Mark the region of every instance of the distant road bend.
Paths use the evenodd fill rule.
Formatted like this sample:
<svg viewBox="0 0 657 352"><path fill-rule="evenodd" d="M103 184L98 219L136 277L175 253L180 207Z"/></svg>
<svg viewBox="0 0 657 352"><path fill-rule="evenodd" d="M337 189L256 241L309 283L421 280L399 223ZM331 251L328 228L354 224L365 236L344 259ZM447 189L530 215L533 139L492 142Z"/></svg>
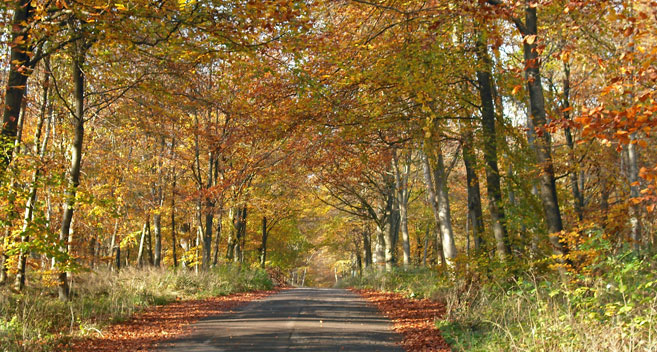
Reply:
<svg viewBox="0 0 657 352"><path fill-rule="evenodd" d="M391 330L391 324L373 308L369 306L358 296L346 290L332 289L297 288L280 292L263 300L253 302L235 312L204 319L193 325L191 334L162 345L160 352L217 352L240 351L267 352L287 351L310 352L350 351L361 352L404 352L397 343L402 338Z"/></svg>

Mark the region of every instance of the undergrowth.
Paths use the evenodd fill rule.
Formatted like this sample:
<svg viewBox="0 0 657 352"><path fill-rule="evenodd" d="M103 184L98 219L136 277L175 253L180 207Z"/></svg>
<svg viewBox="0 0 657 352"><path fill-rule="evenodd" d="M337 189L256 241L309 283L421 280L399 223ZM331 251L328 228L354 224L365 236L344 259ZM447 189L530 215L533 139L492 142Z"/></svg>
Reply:
<svg viewBox="0 0 657 352"><path fill-rule="evenodd" d="M273 284L264 270L232 266L221 266L206 272L195 273L183 270L174 271L154 268L142 269L125 268L116 274L105 270L76 274L72 286L72 297L68 303L57 300L56 288L33 285L29 285L23 294L16 294L5 288L1 288L0 307L0 351L56 351L71 337L102 331L103 327L110 323L123 321L136 312L148 306L165 304L178 299L199 299L247 291L271 289Z"/></svg>
<svg viewBox="0 0 657 352"><path fill-rule="evenodd" d="M497 275L481 275L482 268L458 269L449 275L426 269L396 270L387 273L368 272L361 277L348 279L341 285L397 292L412 297L437 299L445 303L447 314L435 323L455 351L657 351L657 259L657 255L636 256L630 250L620 254L604 256L570 276L566 284L556 273L526 268L504 277Z"/></svg>

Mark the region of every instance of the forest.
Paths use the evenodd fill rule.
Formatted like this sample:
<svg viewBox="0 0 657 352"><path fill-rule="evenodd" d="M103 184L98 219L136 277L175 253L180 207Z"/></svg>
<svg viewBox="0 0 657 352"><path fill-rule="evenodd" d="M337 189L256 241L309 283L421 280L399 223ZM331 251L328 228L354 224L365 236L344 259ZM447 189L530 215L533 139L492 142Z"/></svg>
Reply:
<svg viewBox="0 0 657 352"><path fill-rule="evenodd" d="M340 286L396 292L409 298L426 298L441 302L445 311L432 327L457 351L657 351L657 217L657 141L651 129L657 127L657 2L651 0L255 0L7 0L1 3L2 131L0 140L0 347L8 351L64 351L70 340L92 335L146 307L173 301L272 288L271 276L294 286Z"/></svg>

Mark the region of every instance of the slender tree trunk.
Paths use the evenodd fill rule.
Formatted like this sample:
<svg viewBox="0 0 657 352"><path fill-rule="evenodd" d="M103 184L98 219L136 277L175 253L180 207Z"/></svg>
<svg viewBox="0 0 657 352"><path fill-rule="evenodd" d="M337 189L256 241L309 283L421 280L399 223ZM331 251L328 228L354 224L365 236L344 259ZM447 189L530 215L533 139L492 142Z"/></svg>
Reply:
<svg viewBox="0 0 657 352"><path fill-rule="evenodd" d="M411 156L410 151L405 152L404 165L400 166L396 151L393 151L393 167L395 179L396 192L397 202L399 207L400 223L399 223L402 236L403 262L403 265L407 267L411 265L410 240L410 236L408 230L408 203L409 197L408 180L410 173Z"/></svg>
<svg viewBox="0 0 657 352"><path fill-rule="evenodd" d="M482 244L482 236L484 232L483 214L482 209L479 182L478 176L476 171L477 167L477 163L473 145L474 138L470 126L466 126L464 133L463 150L463 156L466 174L468 201L468 217L472 226L473 239L475 252L479 251Z"/></svg>
<svg viewBox="0 0 657 352"><path fill-rule="evenodd" d="M430 227L428 224L426 229L423 252L422 263L424 267L427 267L427 256L429 244Z"/></svg>
<svg viewBox="0 0 657 352"><path fill-rule="evenodd" d="M454 236L451 221L451 215L446 174L442 152L440 144L438 143L435 150L437 158L436 163L436 168L434 171L437 195L437 203L439 211L440 224L442 237L442 246L445 259L448 265L453 265L453 260L456 256L457 253L454 240Z"/></svg>
<svg viewBox="0 0 657 352"><path fill-rule="evenodd" d="M220 210L217 220L217 225L215 237L215 248L213 258L213 266L217 266L219 254L220 240L222 228L222 211Z"/></svg>
<svg viewBox="0 0 657 352"><path fill-rule="evenodd" d="M121 245L117 245L119 224L119 220L118 217L115 221L114 227L111 238L108 254L109 257L115 257L115 255L116 247ZM108 267L111 271L112 267L112 263L110 261L108 264ZM117 271L121 268L117 267Z"/></svg>
<svg viewBox="0 0 657 352"><path fill-rule="evenodd" d="M141 268L142 266L143 268L143 258L146 245L146 238L150 220L148 217L147 219L143 226L141 233L139 246L136 261L137 266Z"/></svg>
<svg viewBox="0 0 657 352"><path fill-rule="evenodd" d="M444 253L442 249L442 243L441 224L440 226L441 219L439 213L439 209L437 201L437 196L435 183L433 178L433 174L429 159L428 152L424 150L422 157L423 168L427 193L427 197L431 206L434 217L435 225L435 235L437 247L437 252L440 256L441 262L444 266L446 263ZM427 148L427 143L425 143L425 148Z"/></svg>
<svg viewBox="0 0 657 352"><path fill-rule="evenodd" d="M575 145L570 127L566 126L564 129L564 133L567 145L569 149L570 175L571 191L573 195L574 208L578 218L581 222L583 220L584 206L584 199L579 187L577 168L578 164L575 153ZM564 74L563 85L564 87L562 107L563 111L563 116L565 120L570 120L570 67L568 63L564 63Z"/></svg>
<svg viewBox="0 0 657 352"><path fill-rule="evenodd" d="M495 114L491 73L492 64L489 56L487 50L485 34L480 31L477 36L477 52L479 68L476 74L478 82L478 88L482 106L481 110L482 122L484 159L486 164L486 175L489 213L491 217L491 223L496 243L496 249L498 256L501 260L506 260L510 253L508 241L507 232L502 204L502 197L499 168L498 170L497 141L495 123Z"/></svg>
<svg viewBox="0 0 657 352"><path fill-rule="evenodd" d="M262 239L261 244L260 263L260 267L264 269L265 267L266 260L267 246L267 239L268 235L267 230L267 218L263 216L262 221Z"/></svg>
<svg viewBox="0 0 657 352"><path fill-rule="evenodd" d="M161 214L158 213L153 216L154 224L155 239L154 262L154 266L159 267L161 266L162 244L161 218Z"/></svg>
<svg viewBox="0 0 657 352"><path fill-rule="evenodd" d="M64 249L70 256L72 247L71 227L76 199L77 191L80 181L81 161L83 148L84 128L84 91L85 80L82 68L85 61L86 51L86 44L76 42L73 63L73 73L72 77L74 84L75 113L72 117L75 124L71 162L68 179L68 184L65 196L64 210L61 223L59 239L61 243L68 242L68 249ZM59 275L59 286L58 291L60 300L68 300L70 295L67 273L63 270Z"/></svg>
<svg viewBox="0 0 657 352"><path fill-rule="evenodd" d="M372 256L371 235L369 231L370 230L363 230L362 233L363 246L365 255L365 267L367 268L371 267L373 263Z"/></svg>
<svg viewBox="0 0 657 352"><path fill-rule="evenodd" d="M636 144L631 143L627 145L628 167L628 179L630 186L630 197L635 198L640 197L640 188L638 174L639 176L639 152ZM642 225L640 217L641 211L641 204L632 204L630 207L630 218L631 232L630 232L633 248L638 254L641 248L642 234ZM636 140L636 132L631 134L630 139L632 141Z"/></svg>
<svg viewBox="0 0 657 352"><path fill-rule="evenodd" d="M178 242L176 238L176 225L175 212L176 208L175 201L176 188L177 176L175 166L175 162L174 164L172 174L173 179L172 183L171 200L171 229L172 237L171 235L172 243L172 255L174 269L178 266L177 248ZM172 149L174 148L172 145ZM174 142L171 143L174 144Z"/></svg>
<svg viewBox="0 0 657 352"><path fill-rule="evenodd" d="M154 255L153 251L152 234L150 223L150 221L148 221L146 230L147 230L146 238L148 251L149 259L149 265L152 266L154 265Z"/></svg>
<svg viewBox="0 0 657 352"><path fill-rule="evenodd" d="M562 262L567 262L568 248L560 242L560 233L563 229L563 224L559 207L556 186L556 181L551 151L551 137L547 131L542 130L535 140L536 144L535 148L537 161L541 168L539 179L539 193L543 205L545 218L548 229L550 242L556 255L560 257ZM530 41L525 39L523 45L525 64L525 77L529 93L530 107L530 114L534 128L543 129L547 122L546 116L544 94L540 74L540 60L537 49L537 40ZM522 34L526 38L536 38L537 32L537 8L528 3L525 9L525 27ZM561 273L565 273L565 268L560 268Z"/></svg>
<svg viewBox="0 0 657 352"><path fill-rule="evenodd" d="M13 9L13 18L9 27L12 31L10 45L10 50L9 69L5 91L2 126L2 130L0 136L0 162L1 166L0 174L4 173L12 159L14 150L13 145L18 132L18 122L25 93L27 86L27 80L33 71L34 63L29 61L32 48L30 47L29 30L34 14L34 8L32 1L28 0L17 0Z"/></svg>
<svg viewBox="0 0 657 352"><path fill-rule="evenodd" d="M50 132L50 123L47 123L43 143L41 141L41 135L44 124L46 120L49 101L49 80L50 74L48 61L46 61L45 77L43 83L43 90L41 107L39 117L35 131L34 142L34 154L38 156L40 163L44 158ZM25 243L29 241L29 227L32 222L37 193L38 183L40 176L40 167L38 164L33 171L32 182L28 194L23 221L21 242ZM26 265L27 255L26 251L22 250L19 252L17 274L15 284L16 290L21 291L25 285Z"/></svg>

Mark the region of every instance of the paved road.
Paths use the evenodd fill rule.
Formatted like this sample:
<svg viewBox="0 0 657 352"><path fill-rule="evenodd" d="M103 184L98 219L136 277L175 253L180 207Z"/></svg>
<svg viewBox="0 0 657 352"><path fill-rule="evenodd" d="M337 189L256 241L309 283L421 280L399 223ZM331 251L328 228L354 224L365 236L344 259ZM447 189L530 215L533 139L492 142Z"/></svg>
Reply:
<svg viewBox="0 0 657 352"><path fill-rule="evenodd" d="M360 297L346 290L299 288L282 291L263 300L254 302L233 313L204 319L191 326L193 330L192 335L175 340L172 345L162 347L160 351L207 352L241 351L252 352L273 352L284 351L307 352L351 351L360 352L404 352L396 343L401 338L392 331L390 323L373 308L369 307Z"/></svg>

